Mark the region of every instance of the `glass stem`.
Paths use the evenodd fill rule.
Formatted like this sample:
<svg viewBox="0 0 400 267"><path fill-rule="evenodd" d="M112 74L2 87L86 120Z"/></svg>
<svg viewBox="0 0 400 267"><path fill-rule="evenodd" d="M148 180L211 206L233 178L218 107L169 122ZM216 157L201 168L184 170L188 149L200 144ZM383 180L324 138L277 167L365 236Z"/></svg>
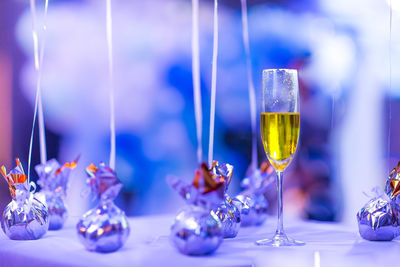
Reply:
<svg viewBox="0 0 400 267"><path fill-rule="evenodd" d="M277 182L278 200L278 221L276 233L279 234L284 234L283 223L283 200L282 185L283 173L282 171L278 171L277 174Z"/></svg>

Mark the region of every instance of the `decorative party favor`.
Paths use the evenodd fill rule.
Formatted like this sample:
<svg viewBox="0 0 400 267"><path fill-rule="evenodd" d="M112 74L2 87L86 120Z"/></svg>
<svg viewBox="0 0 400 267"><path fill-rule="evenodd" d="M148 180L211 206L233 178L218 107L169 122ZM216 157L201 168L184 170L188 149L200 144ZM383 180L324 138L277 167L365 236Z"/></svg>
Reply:
<svg viewBox="0 0 400 267"><path fill-rule="evenodd" d="M396 224L396 220L393 213L391 208L390 201L386 196L382 194L381 196L377 196L373 198L357 213L357 217L359 229L359 232L362 238L373 241L389 241L396 237L397 231Z"/></svg>
<svg viewBox="0 0 400 267"><path fill-rule="evenodd" d="M213 253L220 245L223 239L223 232L222 223L216 214L212 210L219 206L224 199L224 177L220 175L215 174L209 170L206 163L202 163L200 169L196 170L192 185L174 177L168 177L167 181L170 186L185 200L188 205L177 215L171 229L170 237L171 241L181 253L189 255L203 255Z"/></svg>
<svg viewBox="0 0 400 267"><path fill-rule="evenodd" d="M41 187L41 191L35 195L40 199L47 205L49 214L49 230L57 230L62 228L67 218L68 214L64 201L67 194L69 176L71 170L75 168L77 164L78 158L74 161L65 163L62 167L56 159L52 159L43 164L37 165L35 168L39 178L38 183Z"/></svg>
<svg viewBox="0 0 400 267"><path fill-rule="evenodd" d="M223 177L224 185L224 199L222 203L218 207L218 208L211 211L218 216L222 223L223 229L223 234L224 238L235 238L240 228L241 219L239 209L233 204L230 196L226 193L232 176L233 170L233 166L228 164L220 164L216 161L213 161L212 167L210 171L213 175L212 176L213 179L222 179L219 177Z"/></svg>
<svg viewBox="0 0 400 267"><path fill-rule="evenodd" d="M375 195L357 214L357 219L358 221L360 234L364 239L376 241L389 241L398 236L398 232L397 228L400 224L400 197L399 199L400 191L400 160L398 163L390 173L386 182L385 191L386 195L382 193L375 187L373 191Z"/></svg>
<svg viewBox="0 0 400 267"><path fill-rule="evenodd" d="M19 159L16 159L17 166L7 174L5 166L1 166L1 173L8 183L12 200L6 207L3 213L1 224L3 231L10 239L19 240L32 240L41 238L47 231L49 226L48 208L34 196L33 192L35 191L36 186L33 181L28 184L27 179Z"/></svg>
<svg viewBox="0 0 400 267"><path fill-rule="evenodd" d="M106 34L108 57L108 81L110 106L110 146L109 167L102 163L97 167L92 163L86 170L90 178L88 180L91 190L99 200L99 204L93 209L84 214L82 218L77 225L78 236L88 250L100 252L112 252L117 250L123 246L129 236L130 230L127 218L124 212L114 205L113 201L121 190L122 184L117 177L115 172L116 154L115 108L114 93L113 67L112 32L112 0L106 0Z"/></svg>
<svg viewBox="0 0 400 267"><path fill-rule="evenodd" d="M232 205L229 198L224 202L224 194L231 178L232 166L213 162L214 129L217 75L218 35L218 0L214 0L214 20L212 70L209 147L208 162L212 168L208 169L207 163L202 163L200 169L196 170L194 179L191 185L176 178L170 177L167 180L171 187L181 195L189 205L178 214L171 228L171 240L181 253L191 255L200 255L209 254L213 252L218 248L222 241L225 233L230 236L236 235L238 226L236 220L231 218L235 216L240 220L237 209ZM200 74L199 33L199 0L192 0L192 56L193 62L192 67L194 102L197 143L197 157L199 164L202 162L202 118L201 97ZM233 211L233 215L228 213Z"/></svg>
<svg viewBox="0 0 400 267"><path fill-rule="evenodd" d="M86 170L89 176L88 183L92 192L99 200L99 204L94 208L85 213L77 225L78 236L80 240L88 250L100 252L110 252L115 251L122 247L129 235L130 230L127 218L124 212L114 205L113 201L121 190L122 186L114 171L103 163L100 163L98 168L92 163Z"/></svg>
<svg viewBox="0 0 400 267"><path fill-rule="evenodd" d="M269 204L264 194L265 194L267 188L273 180L274 176L274 169L268 161L264 161L261 165L260 169L254 169L249 176L248 176L242 181L241 186L246 189L240 193L233 201L240 211L241 217L241 226L255 226L263 224L267 217L268 208Z"/></svg>

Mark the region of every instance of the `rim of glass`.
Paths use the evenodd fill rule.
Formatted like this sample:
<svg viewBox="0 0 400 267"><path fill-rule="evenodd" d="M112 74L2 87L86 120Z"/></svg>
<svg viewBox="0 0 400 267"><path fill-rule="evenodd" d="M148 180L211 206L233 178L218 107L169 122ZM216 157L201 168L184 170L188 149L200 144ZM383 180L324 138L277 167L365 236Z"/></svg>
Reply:
<svg viewBox="0 0 400 267"><path fill-rule="evenodd" d="M268 69L263 69L263 73L269 72L284 71L289 73L293 72L291 73L297 73L297 69L293 69L281 68L272 68Z"/></svg>

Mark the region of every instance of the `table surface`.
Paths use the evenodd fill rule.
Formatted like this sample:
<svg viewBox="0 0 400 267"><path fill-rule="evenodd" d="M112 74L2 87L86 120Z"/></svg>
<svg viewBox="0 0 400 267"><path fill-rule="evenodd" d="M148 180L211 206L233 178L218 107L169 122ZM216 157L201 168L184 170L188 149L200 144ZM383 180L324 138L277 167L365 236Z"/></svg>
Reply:
<svg viewBox="0 0 400 267"><path fill-rule="evenodd" d="M313 266L317 267L322 266L394 266L398 263L397 255L400 255L400 245L399 241L385 242L372 242L361 239L356 228L334 223L322 223L306 221L294 221L285 223L287 232L291 237L307 242L304 247L283 247L279 248L267 247L261 247L254 245L254 241L271 236L274 231L276 218L271 218L261 227L242 228L235 239L225 239L218 250L213 255L192 257L180 254L169 242L169 228L173 220L174 215L164 215L162 216L134 217L129 219L131 230L130 236L124 247L117 252L106 254L102 254L86 251L78 240L73 221L78 218L70 218L65 228L58 231L49 231L41 240L27 241L19 241L9 240L1 231L0 238L0 266L116 266L264 266Z"/></svg>

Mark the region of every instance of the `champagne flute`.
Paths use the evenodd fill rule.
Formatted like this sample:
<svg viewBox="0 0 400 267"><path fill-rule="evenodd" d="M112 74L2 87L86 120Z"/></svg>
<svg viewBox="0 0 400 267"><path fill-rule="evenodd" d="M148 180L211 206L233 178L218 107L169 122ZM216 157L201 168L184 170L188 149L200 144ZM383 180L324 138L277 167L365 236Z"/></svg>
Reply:
<svg viewBox="0 0 400 267"><path fill-rule="evenodd" d="M261 133L264 149L269 161L273 166L277 174L278 208L278 220L277 229L274 236L270 239L264 239L256 242L257 245L264 245L277 247L284 246L295 246L304 245L304 242L294 240L290 238L285 234L283 226L283 220L282 185L283 173L294 157L298 141L300 128L299 97L297 70L293 69L268 69L263 71L262 105L261 110Z"/></svg>

